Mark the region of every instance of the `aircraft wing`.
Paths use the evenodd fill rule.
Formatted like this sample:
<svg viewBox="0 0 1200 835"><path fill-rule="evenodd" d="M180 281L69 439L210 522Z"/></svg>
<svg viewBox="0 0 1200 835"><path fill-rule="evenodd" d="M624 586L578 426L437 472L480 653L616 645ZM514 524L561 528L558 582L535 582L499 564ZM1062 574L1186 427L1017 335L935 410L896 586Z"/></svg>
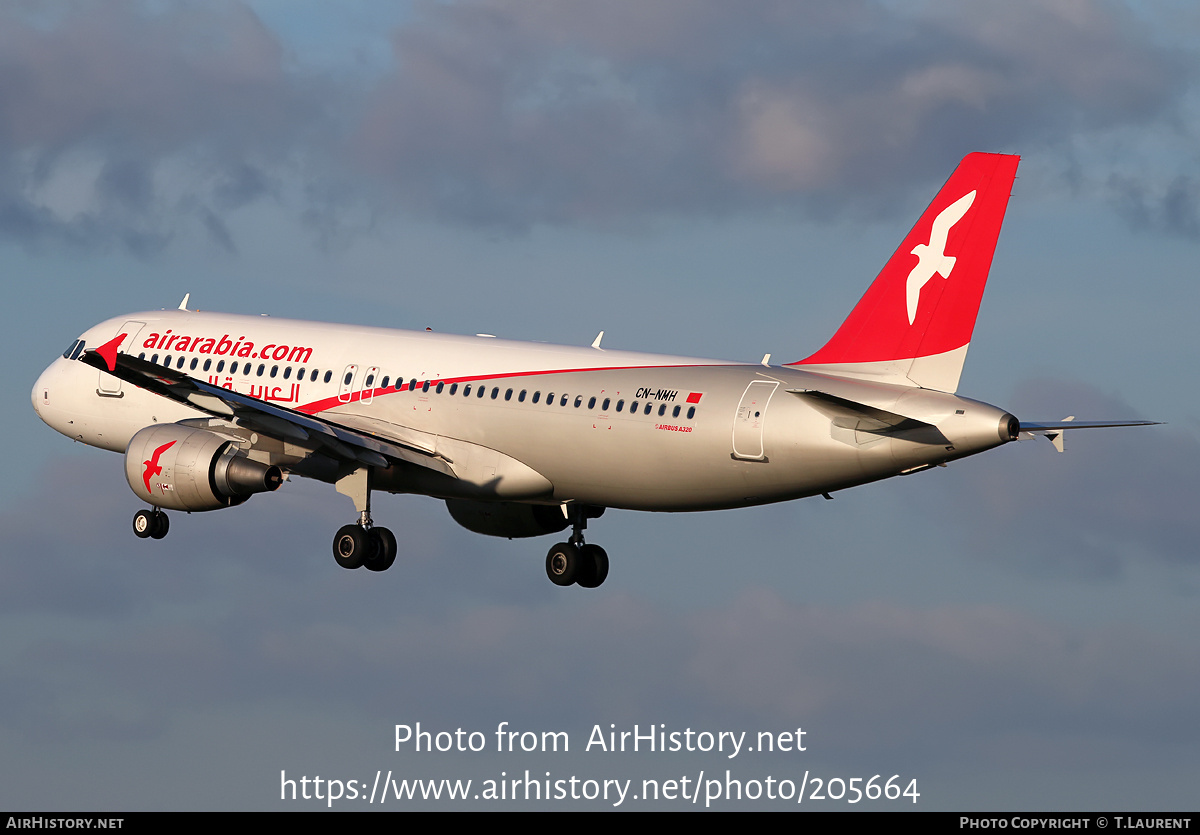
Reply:
<svg viewBox="0 0 1200 835"><path fill-rule="evenodd" d="M402 461L455 477L450 461L443 456L414 444L406 444L401 440L342 425L211 384L176 371L127 354L116 354L116 344L110 343L80 355L79 361L111 374L128 383L218 418L235 421L238 425L274 438L283 439L314 451L319 450L339 460L358 462L367 466L386 467L393 461Z"/></svg>

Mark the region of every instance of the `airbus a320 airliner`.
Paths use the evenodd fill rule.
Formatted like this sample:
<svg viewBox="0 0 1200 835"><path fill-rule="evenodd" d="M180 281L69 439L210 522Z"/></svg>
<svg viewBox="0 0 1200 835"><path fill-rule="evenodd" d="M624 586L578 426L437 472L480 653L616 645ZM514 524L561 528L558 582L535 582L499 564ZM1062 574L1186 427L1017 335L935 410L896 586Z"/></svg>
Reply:
<svg viewBox="0 0 1200 835"><path fill-rule="evenodd" d="M1142 424L1148 421L1024 423L1002 409L955 395L1015 175L1019 157L978 153L966 157L832 338L811 357L780 366L605 350L599 346L575 347L191 311L185 298L179 309L125 315L100 323L83 334L39 377L31 396L42 421L71 439L124 454L127 483L148 506L133 517L135 535L160 539L169 531L165 510L206 511L237 505L295 475L326 481L353 501L358 518L335 533L332 553L342 567L385 571L397 557L396 537L371 519L371 492L416 493L444 499L454 520L474 532L510 538L572 532L546 554L546 573L556 585L600 586L609 572L606 551L583 540L587 522L611 508L657 511L693 511L740 507L814 496L943 464L1025 437L1048 436L1060 450L1064 429Z"/></svg>

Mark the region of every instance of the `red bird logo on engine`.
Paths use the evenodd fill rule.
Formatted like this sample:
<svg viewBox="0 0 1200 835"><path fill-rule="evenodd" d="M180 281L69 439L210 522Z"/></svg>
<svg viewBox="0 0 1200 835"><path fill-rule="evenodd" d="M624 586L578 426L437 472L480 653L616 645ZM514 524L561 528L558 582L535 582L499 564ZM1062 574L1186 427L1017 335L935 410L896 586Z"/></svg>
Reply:
<svg viewBox="0 0 1200 835"><path fill-rule="evenodd" d="M162 473L162 469L158 462L161 454L175 444L174 439L156 449L150 459L143 462L145 466L143 477L147 493L151 492L150 482L151 478Z"/></svg>

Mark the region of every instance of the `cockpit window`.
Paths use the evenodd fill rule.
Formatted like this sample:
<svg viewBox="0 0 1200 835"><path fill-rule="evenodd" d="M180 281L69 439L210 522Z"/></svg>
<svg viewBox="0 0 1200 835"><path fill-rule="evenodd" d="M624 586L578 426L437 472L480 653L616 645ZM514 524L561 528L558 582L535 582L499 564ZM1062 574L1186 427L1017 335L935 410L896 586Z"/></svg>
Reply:
<svg viewBox="0 0 1200 835"><path fill-rule="evenodd" d="M63 358L72 360L77 359L82 352L85 346L85 342L80 339L76 339L63 354Z"/></svg>

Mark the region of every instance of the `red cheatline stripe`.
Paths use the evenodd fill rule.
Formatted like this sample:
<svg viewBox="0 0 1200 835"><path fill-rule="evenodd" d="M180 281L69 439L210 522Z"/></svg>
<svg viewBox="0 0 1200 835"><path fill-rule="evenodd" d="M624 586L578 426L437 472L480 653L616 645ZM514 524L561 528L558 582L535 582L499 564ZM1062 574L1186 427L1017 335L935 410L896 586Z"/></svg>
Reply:
<svg viewBox="0 0 1200 835"><path fill-rule="evenodd" d="M512 372L489 375L483 375L429 379L430 387L436 386L440 382L447 385L458 383L560 374L626 370L725 367L738 367L734 365L711 366L699 364L695 365L668 365L618 366ZM362 390L353 392L349 401L341 401L337 395L297 407L297 411L314 414L348 403L362 400ZM393 394L409 390L407 382L400 390L390 387L372 389L371 397ZM699 403L700 393L691 393L687 402L692 403ZM420 380L418 385L426 381Z"/></svg>

